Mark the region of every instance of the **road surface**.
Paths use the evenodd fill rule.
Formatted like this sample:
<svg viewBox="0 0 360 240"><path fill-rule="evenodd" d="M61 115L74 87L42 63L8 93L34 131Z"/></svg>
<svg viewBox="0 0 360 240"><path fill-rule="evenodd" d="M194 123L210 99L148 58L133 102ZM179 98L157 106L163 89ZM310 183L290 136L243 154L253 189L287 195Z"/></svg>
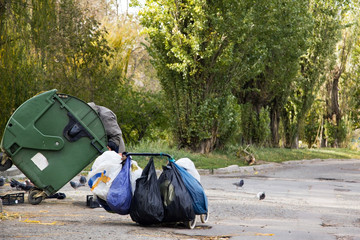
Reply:
<svg viewBox="0 0 360 240"><path fill-rule="evenodd" d="M67 198L63 200L53 199L47 199L38 205L31 205L27 203L7 206L3 206L3 211L0 223L0 239L114 239L157 240L182 239L227 240L250 240L255 239L298 240L360 240L360 160L314 160L292 161L281 164L269 164L243 168L227 168L215 171L215 174L202 175L201 180L209 200L209 221L203 225L199 219L195 229L191 230L186 228L182 224L174 225L170 224L147 227L140 226L132 221L130 217L109 213L101 208L90 208L86 206L86 195L91 194L88 187L83 187L73 190L68 183L59 191L66 194ZM256 194L263 191L267 194L264 200L258 200ZM238 187L233 184L241 179L245 180L243 187ZM3 186L0 190L4 191L11 186Z"/></svg>

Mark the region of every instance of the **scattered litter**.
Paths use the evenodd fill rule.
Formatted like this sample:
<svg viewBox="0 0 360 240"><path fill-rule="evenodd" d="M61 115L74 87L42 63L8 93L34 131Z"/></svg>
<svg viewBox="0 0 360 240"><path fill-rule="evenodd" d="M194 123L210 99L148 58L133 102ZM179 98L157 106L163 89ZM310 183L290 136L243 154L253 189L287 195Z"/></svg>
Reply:
<svg viewBox="0 0 360 240"><path fill-rule="evenodd" d="M47 198L54 198L61 199L65 199L66 197L65 193L58 192L54 194L46 197Z"/></svg>
<svg viewBox="0 0 360 240"><path fill-rule="evenodd" d="M49 223L44 223L40 221L36 220L29 220L28 218L20 222L28 223L32 223L44 225L63 225L63 223L60 223L56 221Z"/></svg>
<svg viewBox="0 0 360 240"><path fill-rule="evenodd" d="M97 200L93 198L95 197L92 195L87 195L86 200L86 206L91 207L89 208L94 208L101 207Z"/></svg>
<svg viewBox="0 0 360 240"><path fill-rule="evenodd" d="M257 233L254 235L259 236L273 236L276 234L266 233Z"/></svg>
<svg viewBox="0 0 360 240"><path fill-rule="evenodd" d="M2 200L2 204L5 205L13 205L21 203L24 203L24 193L15 193L11 194L7 194L3 196L0 196L0 197Z"/></svg>
<svg viewBox="0 0 360 240"><path fill-rule="evenodd" d="M14 212L10 212L4 211L0 213L0 220L6 220L21 219L21 215L22 216L20 213Z"/></svg>

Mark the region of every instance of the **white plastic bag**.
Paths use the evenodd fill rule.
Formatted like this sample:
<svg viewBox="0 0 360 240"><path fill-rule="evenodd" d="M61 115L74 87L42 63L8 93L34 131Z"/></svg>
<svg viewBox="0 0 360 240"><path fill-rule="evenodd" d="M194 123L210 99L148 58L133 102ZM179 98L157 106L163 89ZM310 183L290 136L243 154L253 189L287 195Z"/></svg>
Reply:
<svg viewBox="0 0 360 240"><path fill-rule="evenodd" d="M122 167L121 162L122 162L121 157L119 154L113 151L107 151L103 153L103 154L96 158L91 170L88 175L88 184L91 190L94 195L103 199L107 199L107 194L113 181L119 173Z"/></svg>
<svg viewBox="0 0 360 240"><path fill-rule="evenodd" d="M192 176L200 182L200 175L196 169L194 163L188 158L180 158L182 159L178 159L176 162L177 165L182 167L186 169Z"/></svg>
<svg viewBox="0 0 360 240"><path fill-rule="evenodd" d="M130 175L130 179L132 190L132 194L133 196L135 191L136 185L136 180L141 177L142 171L142 170L138 165L136 161L132 160L131 162Z"/></svg>

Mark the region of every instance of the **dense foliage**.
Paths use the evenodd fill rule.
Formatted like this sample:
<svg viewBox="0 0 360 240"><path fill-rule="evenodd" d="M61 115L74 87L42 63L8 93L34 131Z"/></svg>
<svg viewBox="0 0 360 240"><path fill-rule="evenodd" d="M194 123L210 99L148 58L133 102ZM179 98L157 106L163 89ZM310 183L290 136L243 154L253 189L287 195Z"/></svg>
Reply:
<svg viewBox="0 0 360 240"><path fill-rule="evenodd" d="M263 146L298 148L300 139L310 147L345 146L353 130L359 127L360 89L359 85L360 43L358 24L359 2L346 0L244 0L240 1L226 0L148 0L141 6L142 1L132 1L141 9L137 16L119 12L119 1L81 0L0 0L0 102L1 106L0 125L2 130L14 110L27 99L40 92L55 88L64 93L111 108L117 114L126 143L137 143L143 139L156 140L161 138L180 147L203 153L226 147L252 144Z"/></svg>
<svg viewBox="0 0 360 240"><path fill-rule="evenodd" d="M100 105L104 105L111 109L117 114L127 143L137 142L147 135L155 137L156 134L150 132L149 129L156 129L160 124L165 129L167 124L162 120L164 115L164 104L158 104L161 100L161 93L156 94L146 91L138 93L132 85L132 78L127 75L129 65L133 64L129 72L134 75L135 64L131 56L140 54L136 21L127 18L126 27L133 27L136 34L131 34L131 31L123 32L124 26L119 18L115 23L106 24L115 31L110 34L93 15L89 13L89 9L83 7L75 0L11 1L0 1L0 56L1 112L0 126L3 130L7 120L15 109L23 102L39 92L56 88L60 92L75 96L87 102L93 101Z"/></svg>

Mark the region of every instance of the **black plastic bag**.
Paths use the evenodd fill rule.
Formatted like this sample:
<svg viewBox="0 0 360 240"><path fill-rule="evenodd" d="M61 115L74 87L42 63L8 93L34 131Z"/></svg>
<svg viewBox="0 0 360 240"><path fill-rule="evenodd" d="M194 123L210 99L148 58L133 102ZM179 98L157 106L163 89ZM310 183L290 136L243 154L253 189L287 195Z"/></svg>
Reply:
<svg viewBox="0 0 360 240"><path fill-rule="evenodd" d="M192 199L187 190L180 174L171 160L168 165L163 167L163 171L158 180L160 187L160 191L163 202L165 213L164 217L163 222L181 222L190 221L194 220L195 216L194 210L193 208Z"/></svg>
<svg viewBox="0 0 360 240"><path fill-rule="evenodd" d="M136 186L133 198L131 203L130 214L132 220L140 224L146 225L159 223L163 220L164 216L164 209L162 203L159 186L154 165L153 158L151 158L147 165L143 170L141 177L136 180Z"/></svg>

